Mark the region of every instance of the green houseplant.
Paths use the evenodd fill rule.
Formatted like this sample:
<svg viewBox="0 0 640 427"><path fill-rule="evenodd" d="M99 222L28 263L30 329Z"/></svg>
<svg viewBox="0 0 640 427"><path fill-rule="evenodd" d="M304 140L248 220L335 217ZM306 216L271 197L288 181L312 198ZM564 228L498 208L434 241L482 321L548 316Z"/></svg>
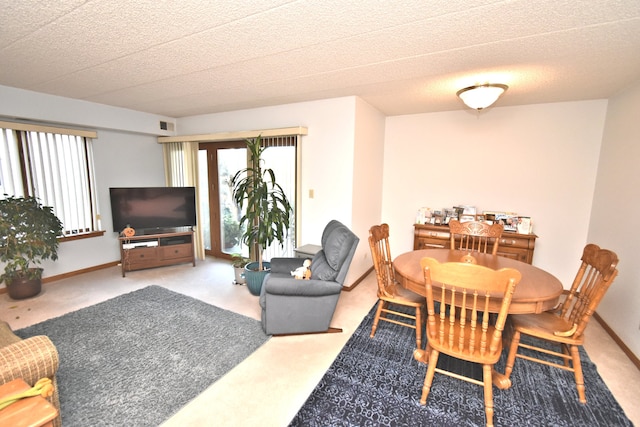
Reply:
<svg viewBox="0 0 640 427"><path fill-rule="evenodd" d="M53 212L51 207L43 206L36 197L20 197L6 196L0 202L0 259L4 264L4 272L0 277L7 287L10 297L17 299L27 298L38 294L41 289L42 268L35 267L46 259L57 260L58 237L62 235L63 229L62 224Z"/></svg>
<svg viewBox="0 0 640 427"><path fill-rule="evenodd" d="M292 209L283 189L276 181L275 174L271 168L263 168L262 152L266 149L262 145L262 139L260 135L256 138L246 140L248 155L248 166L235 174L231 180L233 199L240 209L246 208L239 224L243 227L242 241L249 246L254 262L248 264L245 274L249 289L253 295L258 295L269 264L262 261L263 250L276 241L283 242L288 234ZM254 268L262 277L257 278L252 274L250 266Z"/></svg>
<svg viewBox="0 0 640 427"><path fill-rule="evenodd" d="M252 260L246 257L239 253L235 253L231 255L232 265L234 267L235 279L234 284L244 284L246 283L244 275L244 269L247 264Z"/></svg>

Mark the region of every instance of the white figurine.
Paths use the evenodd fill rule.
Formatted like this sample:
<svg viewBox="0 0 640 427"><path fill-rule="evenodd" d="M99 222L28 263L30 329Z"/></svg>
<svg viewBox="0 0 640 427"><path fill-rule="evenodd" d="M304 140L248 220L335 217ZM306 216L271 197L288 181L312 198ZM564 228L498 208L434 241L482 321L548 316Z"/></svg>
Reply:
<svg viewBox="0 0 640 427"><path fill-rule="evenodd" d="M299 267L293 271L291 271L291 275L295 277L297 279L310 279L311 273L310 268L311 260L307 259L303 262L303 266Z"/></svg>

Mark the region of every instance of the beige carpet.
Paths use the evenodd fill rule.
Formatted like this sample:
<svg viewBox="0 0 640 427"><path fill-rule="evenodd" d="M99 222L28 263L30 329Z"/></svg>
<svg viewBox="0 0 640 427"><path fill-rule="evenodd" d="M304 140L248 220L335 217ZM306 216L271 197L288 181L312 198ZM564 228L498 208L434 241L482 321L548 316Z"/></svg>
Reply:
<svg viewBox="0 0 640 427"><path fill-rule="evenodd" d="M344 328L344 333L272 338L242 363L192 401L162 425L173 427L214 425L219 426L286 426L297 412L353 332L376 300L375 275L371 274L351 292L342 292L332 326ZM251 295L245 287L233 285L233 270L229 263L208 259L199 262L195 268L188 264L127 273L122 279L119 266L47 284L42 294L29 300L13 301L5 294L0 295L0 317L8 322L15 330L149 285L159 285L259 320L258 298ZM594 319L587 330L587 341L585 348L598 367L600 373L633 423L640 426L640 410L637 406L637 397L640 393L640 373Z"/></svg>

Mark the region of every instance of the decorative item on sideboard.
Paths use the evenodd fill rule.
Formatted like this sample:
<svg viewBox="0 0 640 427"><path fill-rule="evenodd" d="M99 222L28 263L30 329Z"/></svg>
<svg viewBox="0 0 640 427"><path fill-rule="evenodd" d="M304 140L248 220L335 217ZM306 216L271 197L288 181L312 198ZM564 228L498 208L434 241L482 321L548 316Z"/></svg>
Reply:
<svg viewBox="0 0 640 427"><path fill-rule="evenodd" d="M479 221L489 223L487 224L499 223L503 225L505 231L523 234L533 234L533 223L531 217L519 215L515 212L497 211L482 211L482 214L475 206L467 205L457 205L450 208L435 209L428 207L422 207L418 209L415 224L448 225L451 219L455 219L461 222L474 221Z"/></svg>

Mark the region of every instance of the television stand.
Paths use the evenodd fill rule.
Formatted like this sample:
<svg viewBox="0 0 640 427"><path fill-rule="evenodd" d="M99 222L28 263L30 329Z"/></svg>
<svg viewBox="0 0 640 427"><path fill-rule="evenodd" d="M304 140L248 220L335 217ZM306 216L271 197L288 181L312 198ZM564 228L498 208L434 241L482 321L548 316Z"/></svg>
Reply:
<svg viewBox="0 0 640 427"><path fill-rule="evenodd" d="M191 262L195 268L195 254L193 240L193 231L183 231L177 232L143 235L128 237L119 237L121 260L121 264L122 276L125 277L125 272L144 269Z"/></svg>

